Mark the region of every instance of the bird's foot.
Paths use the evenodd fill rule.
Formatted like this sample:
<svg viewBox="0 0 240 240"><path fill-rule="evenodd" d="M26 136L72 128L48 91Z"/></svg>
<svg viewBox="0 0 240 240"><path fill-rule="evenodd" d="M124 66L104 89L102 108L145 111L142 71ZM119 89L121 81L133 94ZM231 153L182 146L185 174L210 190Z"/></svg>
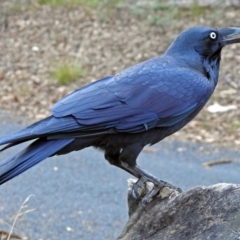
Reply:
<svg viewBox="0 0 240 240"><path fill-rule="evenodd" d="M177 192L181 193L182 191L180 188L176 187L169 183L164 181L160 180L136 166L134 169L141 176L133 186L132 189L132 197L136 199L138 199L143 196L142 201L142 206L145 207L147 203L151 202L154 198L156 196L163 198L169 197L172 193L177 191Z"/></svg>
<svg viewBox="0 0 240 240"><path fill-rule="evenodd" d="M178 193L182 192L183 191L179 188L173 187L175 188L169 187L169 185L173 186L172 185L168 183L160 186L159 182L157 185L155 184L144 176L143 176L133 184L131 194L134 199L141 199L142 206L144 207L156 197L158 197L162 199L168 197L177 191ZM162 184L162 182L166 183L167 182L161 181Z"/></svg>
<svg viewBox="0 0 240 240"><path fill-rule="evenodd" d="M152 175L142 169L138 166L137 165L133 166L130 166L124 163L122 163L120 167L133 175L138 179L135 183L131 185L131 195L133 199L137 200L141 198L142 198L142 205L145 207L147 203L152 201L155 196L160 196L161 198L165 198L170 196L173 192L177 192L180 193L182 192L181 188L176 187L169 183L158 179ZM169 190L164 190L167 189Z"/></svg>
<svg viewBox="0 0 240 240"><path fill-rule="evenodd" d="M167 187L171 189L175 190L179 192L182 192L182 189L171 184L162 180L157 179L156 177L150 174L142 169L138 166L135 166L134 168L134 172L141 176L140 179L142 178L146 181L144 182L148 181L153 183L155 187L156 187L160 190L165 187Z"/></svg>
<svg viewBox="0 0 240 240"><path fill-rule="evenodd" d="M134 202L139 202L144 209L147 205L147 204L151 202L155 199L161 199L168 198L173 196L178 195L179 191L175 191L177 190L165 186L161 187L155 185L146 178L142 177L138 180L129 179L129 201Z"/></svg>

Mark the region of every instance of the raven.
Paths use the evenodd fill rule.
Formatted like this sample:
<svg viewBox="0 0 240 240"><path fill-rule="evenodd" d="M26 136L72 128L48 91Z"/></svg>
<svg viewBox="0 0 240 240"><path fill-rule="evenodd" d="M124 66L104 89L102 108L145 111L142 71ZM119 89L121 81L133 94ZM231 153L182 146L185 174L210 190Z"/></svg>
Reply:
<svg viewBox="0 0 240 240"><path fill-rule="evenodd" d="M134 188L135 193L140 185L147 181L154 183L156 192L164 186L176 188L170 184L158 179L141 169L137 164L136 160L145 145L153 145L182 128L198 114L211 96L218 82L221 53L222 48L229 44L240 42L240 38L236 35L240 34L240 28L229 27L225 28L212 28L201 26L196 26L183 31L172 43L163 55L148 60L123 70L114 76L109 76L81 88L68 95L54 105L52 109L52 115L17 132L0 138L0 145L7 144L2 150L30 140L34 140L30 145L20 152L0 162L0 184L4 183L50 156L65 154L91 146L103 150L107 161L112 164L128 172L139 179Z"/></svg>

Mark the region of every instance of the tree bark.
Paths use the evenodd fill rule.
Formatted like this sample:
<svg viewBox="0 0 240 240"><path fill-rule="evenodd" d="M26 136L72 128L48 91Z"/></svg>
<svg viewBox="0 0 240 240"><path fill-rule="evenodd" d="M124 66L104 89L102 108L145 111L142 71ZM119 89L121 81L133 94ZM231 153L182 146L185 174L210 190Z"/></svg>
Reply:
<svg viewBox="0 0 240 240"><path fill-rule="evenodd" d="M140 192L141 197L137 200L132 197L131 192L134 180L130 178L129 183L128 199L129 211L129 219L124 228L119 240L167 240L218 239L235 240L240 239L240 185L223 183L214 185L208 187L200 186L194 188L186 192L181 193L165 188L149 204L148 202L144 208L141 201L145 194L151 190L151 184L148 183Z"/></svg>

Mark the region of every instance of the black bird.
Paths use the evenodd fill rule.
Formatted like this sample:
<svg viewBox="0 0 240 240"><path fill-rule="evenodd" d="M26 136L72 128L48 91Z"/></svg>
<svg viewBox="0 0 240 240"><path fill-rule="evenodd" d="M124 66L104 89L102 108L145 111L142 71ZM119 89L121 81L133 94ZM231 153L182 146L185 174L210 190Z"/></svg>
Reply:
<svg viewBox="0 0 240 240"><path fill-rule="evenodd" d="M20 152L0 163L0 185L11 179L48 157L64 154L91 146L103 150L106 159L111 164L123 169L139 179L136 187L146 181L152 181L158 190L165 186L174 187L170 184L157 179L143 170L137 165L136 160L145 145L152 145L179 130L197 115L211 96L218 82L219 68L222 48L229 44L240 42L237 36L240 32L240 28L213 28L198 26L186 30L176 38L163 55L143 62L126 69L113 76L109 76L79 89L64 98L55 104L52 109L52 115L16 133L0 138L0 145L8 144L2 150L30 140L36 140Z"/></svg>

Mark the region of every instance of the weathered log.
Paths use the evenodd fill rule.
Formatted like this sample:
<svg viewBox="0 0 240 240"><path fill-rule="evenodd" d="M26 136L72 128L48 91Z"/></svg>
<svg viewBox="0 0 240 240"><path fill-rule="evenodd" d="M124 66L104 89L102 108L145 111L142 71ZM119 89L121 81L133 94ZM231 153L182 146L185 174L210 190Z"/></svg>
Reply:
<svg viewBox="0 0 240 240"><path fill-rule="evenodd" d="M162 190L160 194L144 207L142 205L141 200L147 192L151 191L151 183L143 187L140 192L141 197L137 200L132 197L131 193L134 180L130 179L129 182L128 201L129 209L129 219L119 239L120 240L167 240L218 239L235 240L240 239L240 185L222 183L206 187L202 186L198 186L188 191L181 193L166 188Z"/></svg>

